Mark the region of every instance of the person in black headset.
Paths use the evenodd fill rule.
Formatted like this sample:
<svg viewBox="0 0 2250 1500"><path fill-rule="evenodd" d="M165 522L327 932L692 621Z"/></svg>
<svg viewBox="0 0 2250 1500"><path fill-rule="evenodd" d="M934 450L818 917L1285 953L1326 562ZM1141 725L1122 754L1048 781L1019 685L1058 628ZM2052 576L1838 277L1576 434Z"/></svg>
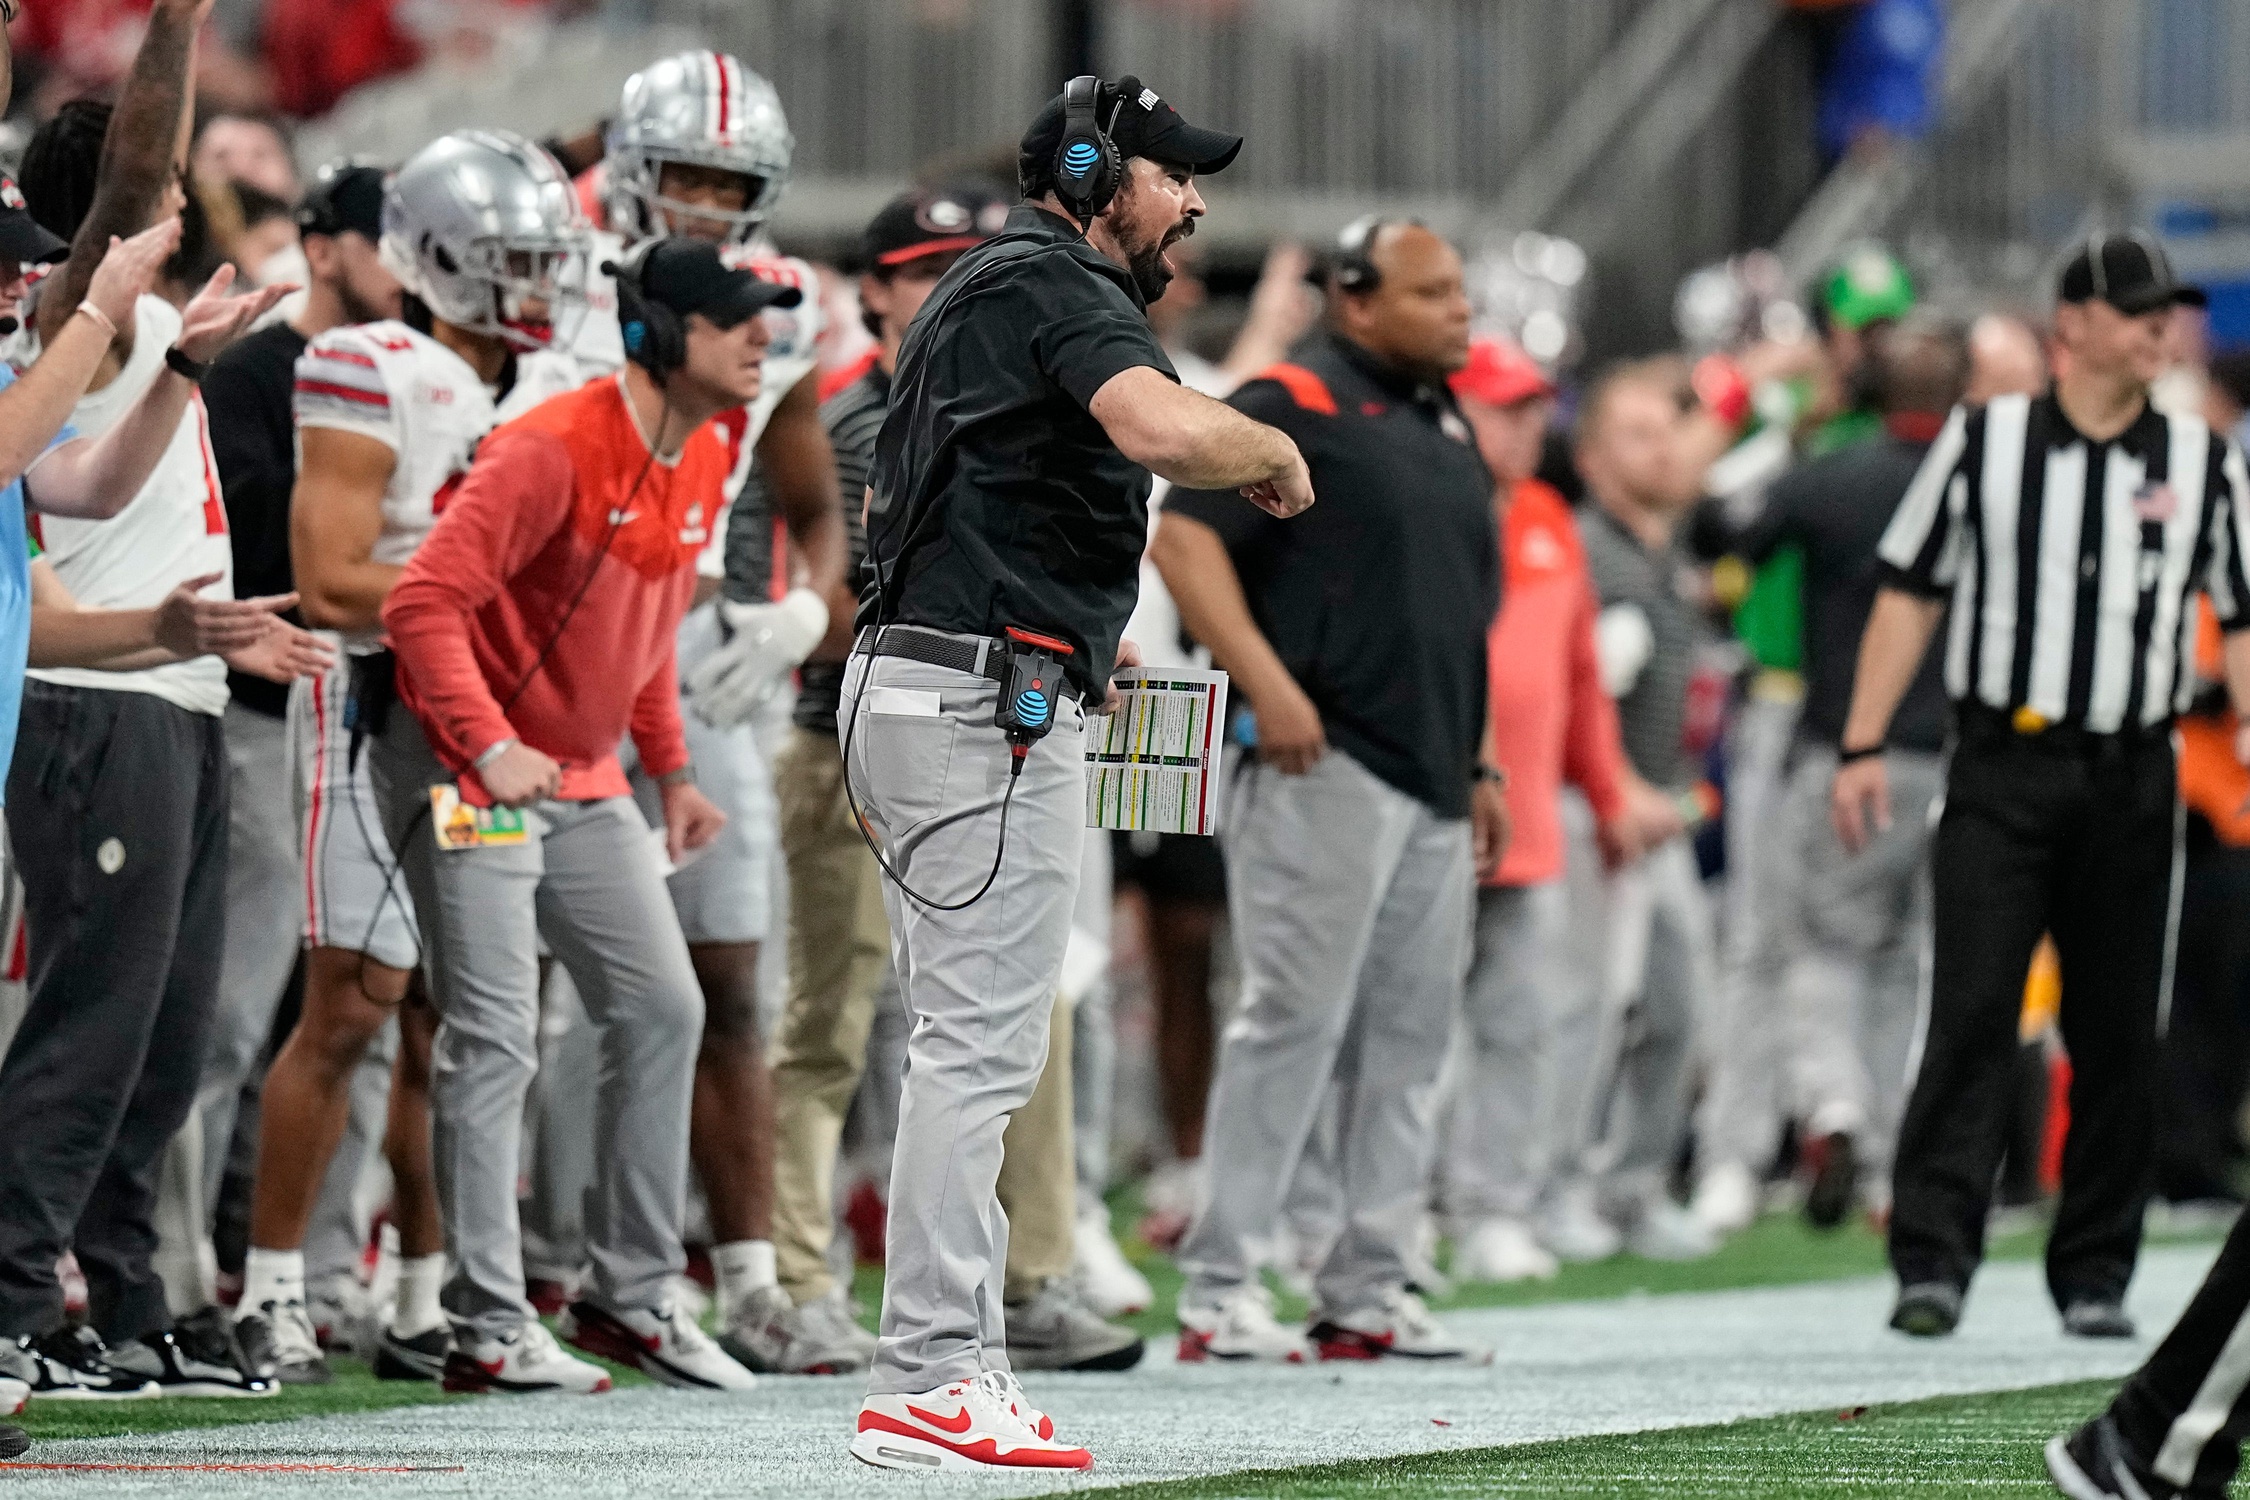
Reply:
<svg viewBox="0 0 2250 1500"><path fill-rule="evenodd" d="M441 1296L455 1336L443 1377L449 1389L601 1391L607 1373L560 1350L526 1301L516 1198L525 1096L536 1065L540 937L569 971L602 1037L595 1134L600 1170L588 1200L589 1286L558 1328L565 1340L676 1386L739 1390L753 1381L669 1296L680 1271L691 1089L705 1006L664 879L666 867L716 838L725 817L696 787L681 724L674 643L730 465L713 417L757 399L769 334L759 312L796 303L801 293L724 266L716 246L673 238L646 243L616 271L628 365L495 429L387 597L381 615L395 652L398 701L370 752L379 803L413 895L440 1024L433 1055L434 1152L453 1273ZM661 846L636 808L617 750L628 733L662 800Z"/></svg>
<svg viewBox="0 0 2250 1500"><path fill-rule="evenodd" d="M1049 1017L1071 922L1085 828L1082 722L1105 704L1112 667L1138 660L1121 633L1136 597L1151 470L1182 485L1235 488L1278 517L1302 512L1314 498L1304 461L1286 436L1180 386L1144 315L1173 274L1166 255L1205 212L1195 177L1233 161L1240 138L1193 126L1139 80L1081 77L1045 106L1021 141L1019 180L1026 203L941 279L904 341L869 486L870 576L839 712L848 787L884 863L896 966L914 1023L893 1168L882 1334L852 1452L873 1465L901 1468L1090 1468L1087 1450L1060 1443L1009 1374L1001 1301L1007 1225L994 1194L1007 1118L1030 1098L1047 1053Z"/></svg>

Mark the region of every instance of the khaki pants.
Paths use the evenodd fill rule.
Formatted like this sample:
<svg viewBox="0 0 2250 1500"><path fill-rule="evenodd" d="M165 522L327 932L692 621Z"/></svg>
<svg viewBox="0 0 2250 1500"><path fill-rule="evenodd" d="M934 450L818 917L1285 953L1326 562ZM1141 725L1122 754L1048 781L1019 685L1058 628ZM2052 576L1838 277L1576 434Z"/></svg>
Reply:
<svg viewBox="0 0 2250 1500"><path fill-rule="evenodd" d="M862 1073L878 986L891 955L880 872L852 820L836 736L798 727L775 761L775 778L790 885L789 994L774 1046L772 1066L777 1122L774 1233L779 1281L798 1306L827 1295L833 1286L827 1256L833 1230L833 1174L845 1118ZM1008 1296L1027 1295L1041 1280L1068 1272L1073 1258L1070 1033L1067 1007L1058 1007L1051 1023L1049 1063L1029 1104L1017 1112L1004 1137L1005 1156L998 1191L1012 1223L1007 1270Z"/></svg>

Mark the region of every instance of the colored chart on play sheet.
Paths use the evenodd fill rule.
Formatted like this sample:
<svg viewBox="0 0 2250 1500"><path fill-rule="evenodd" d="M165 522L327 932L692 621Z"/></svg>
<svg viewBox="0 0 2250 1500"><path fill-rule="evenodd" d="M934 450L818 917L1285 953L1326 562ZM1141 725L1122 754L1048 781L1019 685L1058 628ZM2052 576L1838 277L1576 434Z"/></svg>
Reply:
<svg viewBox="0 0 2250 1500"><path fill-rule="evenodd" d="M1224 672L1169 667L1157 675L1128 675L1115 679L1125 702L1116 714L1088 721L1087 826L1119 830L1208 835L1217 833L1221 784L1220 759L1228 684Z"/></svg>

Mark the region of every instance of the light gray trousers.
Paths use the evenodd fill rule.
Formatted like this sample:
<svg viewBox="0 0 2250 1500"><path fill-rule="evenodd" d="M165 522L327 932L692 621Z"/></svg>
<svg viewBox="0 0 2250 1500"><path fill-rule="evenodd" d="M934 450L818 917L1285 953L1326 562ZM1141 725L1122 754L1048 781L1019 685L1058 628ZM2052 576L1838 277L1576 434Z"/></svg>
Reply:
<svg viewBox="0 0 2250 1500"><path fill-rule="evenodd" d="M1569 915L1567 890L1560 881L1528 886L1489 886L1480 888L1462 1023L1449 1076L1449 1108L1439 1175L1443 1205L1457 1225L1495 1216L1529 1221L1542 1201L1561 1130L1556 1111L1561 1094L1557 1072L1559 1037L1572 1018L1596 1002L1589 976L1569 963L1565 943Z"/></svg>
<svg viewBox="0 0 2250 1500"><path fill-rule="evenodd" d="M1047 1058L1049 1023L1076 901L1085 836L1084 713L1074 701L1058 706L1053 729L1032 747L1010 796L1010 750L993 721L999 688L979 676L896 658L859 655L848 664L841 711L849 785L890 863L919 893L942 905L962 901L976 891L993 868L1007 800L1005 854L986 894L957 912L938 911L885 882L895 966L911 1024L891 1175L883 1310L869 1389L878 1394L920 1394L989 1370L1007 1370L1003 1299L1009 1223L995 1196L1007 1120L1032 1097Z"/></svg>
<svg viewBox="0 0 2250 1500"><path fill-rule="evenodd" d="M1833 750L1805 751L1790 782L1791 838L1800 853L1802 875L1793 904L1794 954L1784 980L1791 1100L1812 1134L1851 1133L1870 1182L1885 1181L1907 1093L1909 1056L1919 1014L1932 922L1931 848L1946 779L1942 755L1893 749L1886 757L1893 820L1857 856L1845 852L1829 817L1829 791L1837 764Z"/></svg>
<svg viewBox="0 0 2250 1500"><path fill-rule="evenodd" d="M449 1316L485 1337L503 1335L528 1320L517 1198L525 1099L538 1064L538 952L541 933L568 970L600 1035L601 1059L595 1112L598 1173L586 1206L593 1298L616 1309L651 1309L666 1302L668 1279L685 1265L680 1239L687 1173L690 1096L703 1002L644 820L629 797L540 804L527 811L528 840L517 846L439 851L429 828L427 788L446 777L408 711L397 708L372 760L378 796L415 898L440 1025L433 1052L434 1166L454 1271L441 1298Z"/></svg>
<svg viewBox="0 0 2250 1500"><path fill-rule="evenodd" d="M1327 1097L1333 1093L1341 1232L1316 1277L1316 1297L1324 1314L1348 1315L1407 1280L1431 1159L1439 1078L1461 1002L1473 888L1469 823L1445 819L1333 748L1303 777L1253 765L1232 784L1226 817L1230 913L1243 972L1243 1004L1223 1035L1205 1133L1206 1194L1180 1250L1186 1299L1208 1304L1251 1279Z"/></svg>
<svg viewBox="0 0 2250 1500"><path fill-rule="evenodd" d="M1727 872L1723 901L1719 980L1707 1051L1708 1083L1696 1119L1699 1157L1704 1166L1730 1160L1760 1176L1771 1164L1780 1138L1787 1070L1782 978L1792 956L1791 901L1801 875L1801 846L1791 835L1788 762L1802 703L1752 695L1743 704L1732 732L1725 829Z"/></svg>
<svg viewBox="0 0 2250 1500"><path fill-rule="evenodd" d="M1678 836L1600 882L1601 900L1573 906L1572 925L1589 924L1599 935L1603 978L1598 1023L1583 1066L1560 1068L1558 1112L1568 1132L1557 1151L1556 1183L1590 1184L1607 1212L1629 1220L1663 1191L1685 1130L1697 1039L1714 988L1711 918L1691 843ZM1574 837L1571 858L1599 869L1588 823L1584 851Z"/></svg>

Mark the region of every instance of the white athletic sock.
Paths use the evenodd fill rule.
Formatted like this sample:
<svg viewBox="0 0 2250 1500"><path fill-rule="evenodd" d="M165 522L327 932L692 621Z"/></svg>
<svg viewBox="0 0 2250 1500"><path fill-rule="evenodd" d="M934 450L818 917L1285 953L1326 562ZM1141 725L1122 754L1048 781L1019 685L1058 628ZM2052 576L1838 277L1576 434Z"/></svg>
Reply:
<svg viewBox="0 0 2250 1500"><path fill-rule="evenodd" d="M244 1285L238 1308L241 1314L257 1313L267 1303L305 1302L304 1256L301 1250L270 1250L253 1246L248 1249L244 1267Z"/></svg>
<svg viewBox="0 0 2250 1500"><path fill-rule="evenodd" d="M718 1301L723 1314L730 1312L749 1296L762 1289L777 1284L775 1248L770 1241L745 1240L714 1246L710 1253L717 1280Z"/></svg>
<svg viewBox="0 0 2250 1500"><path fill-rule="evenodd" d="M446 1256L441 1252L424 1256L405 1258L400 1260L396 1302L391 1324L392 1333L401 1338L410 1339L446 1323L446 1317L440 1305L440 1294L446 1275Z"/></svg>

